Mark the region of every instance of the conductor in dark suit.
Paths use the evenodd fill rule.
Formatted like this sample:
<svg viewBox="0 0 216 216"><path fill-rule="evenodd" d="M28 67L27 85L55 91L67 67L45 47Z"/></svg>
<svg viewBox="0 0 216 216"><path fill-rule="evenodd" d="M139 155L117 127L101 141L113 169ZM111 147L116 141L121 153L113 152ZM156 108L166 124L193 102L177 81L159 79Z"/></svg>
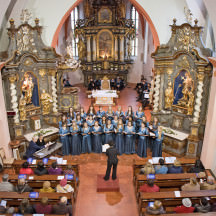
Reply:
<svg viewBox="0 0 216 216"><path fill-rule="evenodd" d="M106 154L108 157L107 163L107 167L106 174L104 178L105 181L109 180L111 169L113 166L112 178L114 181L117 177L116 175L118 160L117 156L118 154L118 150L114 147L114 143L112 142L109 143L110 146L111 147L106 150Z"/></svg>

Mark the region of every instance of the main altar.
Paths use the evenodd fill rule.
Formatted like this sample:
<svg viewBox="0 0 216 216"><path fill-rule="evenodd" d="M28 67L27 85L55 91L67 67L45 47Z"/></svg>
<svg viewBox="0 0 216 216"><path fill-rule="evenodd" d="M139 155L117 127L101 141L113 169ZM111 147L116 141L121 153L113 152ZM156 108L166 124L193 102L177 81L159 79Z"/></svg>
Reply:
<svg viewBox="0 0 216 216"><path fill-rule="evenodd" d="M154 76L154 85L153 104L154 102L152 117L158 117L161 124L164 128L165 135L164 142L164 150L180 156L187 154L188 157L196 157L202 149L202 142L204 135L209 95L212 73L212 67L207 58L212 55L212 51L203 46L201 37L202 27L198 26L198 21L195 19L193 27L190 23L185 23L181 25L176 25L176 18L171 26L172 31L172 35L167 44L164 44L158 47L152 55L155 61Z"/></svg>
<svg viewBox="0 0 216 216"><path fill-rule="evenodd" d="M135 36L135 31L133 22L129 19L126 19L126 6L123 1L118 1L114 0L110 1L106 0L99 1L95 0L93 1L85 0L84 18L77 21L77 25L75 31L76 35L79 40L78 45L79 58L81 61L81 68L84 75L84 84L87 86L91 78L96 79L102 79L105 75L110 79L115 78L118 76L127 82L128 69L132 63L131 56L131 40L133 40Z"/></svg>
<svg viewBox="0 0 216 216"><path fill-rule="evenodd" d="M37 132L47 128L54 127L58 128L58 123L61 117L61 112L67 112L70 106L76 109L79 103L78 98L78 88L64 88L63 81L63 76L65 72L71 72L79 66L79 64L71 58L70 47L68 47L67 56L61 56L56 53L54 48L45 46L41 38L42 28L39 24L39 20L37 17L34 21L34 26L30 25L29 21L32 17L31 13L25 9L20 16L22 24L17 27L16 28L14 19L10 19L10 25L8 29L9 43L8 50L0 54L1 61L5 61L5 64L1 71L3 84L3 88L6 110L13 115L8 116L8 120L10 135L12 140L17 139L24 141L29 141L25 135L31 133ZM56 135L56 131L52 129L50 132L49 136L51 140L59 138ZM74 63L78 64L73 67Z"/></svg>

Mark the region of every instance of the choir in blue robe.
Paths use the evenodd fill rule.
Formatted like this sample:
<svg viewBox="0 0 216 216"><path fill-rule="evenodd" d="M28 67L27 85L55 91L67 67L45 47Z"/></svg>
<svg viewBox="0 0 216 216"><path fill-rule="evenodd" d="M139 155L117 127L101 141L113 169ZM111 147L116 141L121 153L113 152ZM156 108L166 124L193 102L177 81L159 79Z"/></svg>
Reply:
<svg viewBox="0 0 216 216"><path fill-rule="evenodd" d="M136 124L133 120L132 122L132 126L135 127L136 127ZM125 125L126 124L127 125L129 121L127 118Z"/></svg>
<svg viewBox="0 0 216 216"><path fill-rule="evenodd" d="M94 125L95 121L93 120L88 120L86 121L89 127L92 127Z"/></svg>
<svg viewBox="0 0 216 216"><path fill-rule="evenodd" d="M136 111L136 119L137 117L136 122L138 127L142 126L141 125L142 119L141 118L146 115L144 114L146 113L142 112Z"/></svg>
<svg viewBox="0 0 216 216"><path fill-rule="evenodd" d="M106 114L107 118L108 119L112 121L113 120L114 112L113 110L112 113L109 113L107 110Z"/></svg>
<svg viewBox="0 0 216 216"><path fill-rule="evenodd" d="M59 121L59 127L60 129L63 125L63 122L61 121ZM67 124L68 122L66 119L65 123Z"/></svg>
<svg viewBox="0 0 216 216"><path fill-rule="evenodd" d="M97 111L97 117L99 118L103 118L101 117L105 116L106 112L105 114L105 111L99 111L101 110Z"/></svg>
<svg viewBox="0 0 216 216"><path fill-rule="evenodd" d="M66 128L65 130L62 126L59 131L60 137L60 139L62 143L62 154L65 155L69 155L70 151L70 147L68 135L69 135L69 130Z"/></svg>
<svg viewBox="0 0 216 216"><path fill-rule="evenodd" d="M102 135L103 131L101 127L99 125L97 129L94 125L92 128L93 135L92 133L92 142L93 140L92 146L93 152L98 153L102 153Z"/></svg>
<svg viewBox="0 0 216 216"><path fill-rule="evenodd" d="M83 120L78 120L80 121L76 120L76 122L79 128L81 128L83 123Z"/></svg>
<svg viewBox="0 0 216 216"><path fill-rule="evenodd" d="M84 120L85 120L85 119L87 116L86 112L82 113L80 113L81 119Z"/></svg>
<svg viewBox="0 0 216 216"><path fill-rule="evenodd" d="M87 133L91 133L91 131L90 127L86 128L82 128L81 132L82 134L82 153L88 153L86 152L90 153L92 151L91 136L91 135Z"/></svg>
<svg viewBox="0 0 216 216"><path fill-rule="evenodd" d="M120 155L122 155L124 152L124 135L123 133L124 129L122 126L121 128L117 128L116 130L115 141L116 150L117 149Z"/></svg>
<svg viewBox="0 0 216 216"><path fill-rule="evenodd" d="M127 126L126 126L124 131L125 133L125 143L124 150L125 154L130 154L135 153L135 141L134 137L135 129L133 126L130 128Z"/></svg>
<svg viewBox="0 0 216 216"><path fill-rule="evenodd" d="M118 122L118 120L114 120L113 118L112 122L112 126L113 124L114 128L117 128Z"/></svg>
<svg viewBox="0 0 216 216"><path fill-rule="evenodd" d="M137 154L141 157L147 157L147 136L144 135L149 135L148 129L145 127L144 129L140 128L138 133L139 135L138 141Z"/></svg>
<svg viewBox="0 0 216 216"><path fill-rule="evenodd" d="M109 128L108 128L106 125L104 129L105 137L104 143L107 144L113 141L113 133L111 132L114 132L114 128L112 124L111 124ZM109 132L111 133L106 133Z"/></svg>
<svg viewBox="0 0 216 216"><path fill-rule="evenodd" d="M70 128L71 138L70 137L71 141L70 140L71 147L71 154L74 155L80 155L81 153L81 139L79 134L80 130L78 126L78 129L74 130L73 131L73 127Z"/></svg>
<svg viewBox="0 0 216 216"><path fill-rule="evenodd" d="M122 111L119 112L118 109L115 114L116 115L119 117L117 118L122 117L124 116L124 112Z"/></svg>
<svg viewBox="0 0 216 216"><path fill-rule="evenodd" d="M162 145L164 137L164 133L162 131L161 137L159 140L159 135L158 130L154 132L155 134L155 138L153 142L152 151L152 157L162 157Z"/></svg>

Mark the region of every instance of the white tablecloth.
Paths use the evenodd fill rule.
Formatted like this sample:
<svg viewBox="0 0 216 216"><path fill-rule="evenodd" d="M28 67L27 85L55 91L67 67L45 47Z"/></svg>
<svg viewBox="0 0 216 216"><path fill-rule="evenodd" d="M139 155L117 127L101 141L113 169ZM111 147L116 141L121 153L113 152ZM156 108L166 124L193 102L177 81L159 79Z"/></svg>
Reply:
<svg viewBox="0 0 216 216"><path fill-rule="evenodd" d="M100 97L107 97L114 98L118 98L117 91L115 90L98 90L94 91L93 89L91 97L92 96L93 98Z"/></svg>

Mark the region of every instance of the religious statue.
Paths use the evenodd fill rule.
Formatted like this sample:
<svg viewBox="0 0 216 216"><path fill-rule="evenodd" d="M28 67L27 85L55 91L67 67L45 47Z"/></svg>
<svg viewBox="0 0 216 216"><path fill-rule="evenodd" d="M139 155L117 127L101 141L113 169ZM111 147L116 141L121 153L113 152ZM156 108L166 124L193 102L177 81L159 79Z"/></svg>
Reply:
<svg viewBox="0 0 216 216"><path fill-rule="evenodd" d="M43 106L42 109L43 115L46 115L50 113L51 105L53 101L51 96L49 95L51 94L46 93L44 89L43 90L41 96L41 101Z"/></svg>
<svg viewBox="0 0 216 216"><path fill-rule="evenodd" d="M91 16L91 12L92 10L91 5L89 1L90 0L86 0L84 4L85 17L88 18Z"/></svg>
<svg viewBox="0 0 216 216"><path fill-rule="evenodd" d="M22 91L24 95L25 100L27 105L32 103L32 99L34 84L32 80L32 78L33 77L29 76L29 74L26 74L24 75L25 79L22 86Z"/></svg>
<svg viewBox="0 0 216 216"><path fill-rule="evenodd" d="M185 107L187 106L189 99L189 95L191 91L192 93L193 89L193 81L188 72L186 72L185 75L185 77L182 77L183 83L183 87L182 92L183 96L178 102L179 105L183 105Z"/></svg>
<svg viewBox="0 0 216 216"><path fill-rule="evenodd" d="M128 59L130 59L132 54L132 49L130 41L127 43L127 45Z"/></svg>
<svg viewBox="0 0 216 216"><path fill-rule="evenodd" d="M172 82L170 81L168 81L168 86L166 90L165 91L165 109L170 109L172 105L174 98L173 93Z"/></svg>
<svg viewBox="0 0 216 216"><path fill-rule="evenodd" d="M20 16L20 19L22 23L28 23L28 22L32 17L32 13L27 10L29 9L23 9Z"/></svg>
<svg viewBox="0 0 216 216"><path fill-rule="evenodd" d="M86 55L86 48L85 44L81 38L80 38L78 43L78 47L79 59L82 60Z"/></svg>
<svg viewBox="0 0 216 216"><path fill-rule="evenodd" d="M192 24L193 14L192 15L191 10L186 7L184 7L185 18L188 23L191 24Z"/></svg>
<svg viewBox="0 0 216 216"><path fill-rule="evenodd" d="M187 105L188 110L187 111L187 115L192 115L193 113L194 99L194 95L192 91L190 91L189 94L189 99Z"/></svg>
<svg viewBox="0 0 216 216"><path fill-rule="evenodd" d="M21 96L19 103L19 108L20 116L20 120L23 121L27 120L26 115L26 102L25 97Z"/></svg>

